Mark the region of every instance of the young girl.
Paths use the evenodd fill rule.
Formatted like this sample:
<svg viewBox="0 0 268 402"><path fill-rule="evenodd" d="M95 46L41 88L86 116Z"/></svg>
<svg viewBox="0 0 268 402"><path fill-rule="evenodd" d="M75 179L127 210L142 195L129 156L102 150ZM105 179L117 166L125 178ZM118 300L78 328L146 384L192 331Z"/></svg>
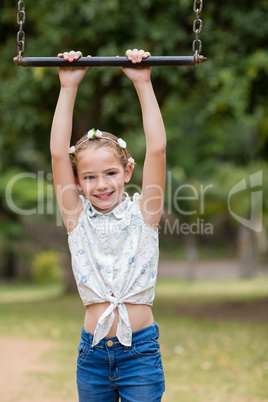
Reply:
<svg viewBox="0 0 268 402"><path fill-rule="evenodd" d="M114 401L147 402L160 401L165 387L163 370L158 340L159 334L158 326L154 321L152 310L158 263L158 238L157 227L160 220L164 196L165 174L165 157L166 139L163 121L150 79L151 69L147 68L121 68L127 77L133 82L140 102L146 139L146 151L141 194L136 193L132 200L124 191L124 184L130 181L135 161L129 155L125 141L109 133L92 129L70 148L73 110L78 86L88 68L59 68L61 88L51 130L51 152L55 189L63 220L68 232L68 238L73 270L80 296L86 309L85 318L80 344L78 349L77 372L77 383L80 402L110 402ZM145 58L149 57L150 53L135 49L126 51L126 57L133 63L139 63ZM58 54L68 62L72 62L82 56L81 52L71 52ZM84 194L79 195L77 189Z"/></svg>

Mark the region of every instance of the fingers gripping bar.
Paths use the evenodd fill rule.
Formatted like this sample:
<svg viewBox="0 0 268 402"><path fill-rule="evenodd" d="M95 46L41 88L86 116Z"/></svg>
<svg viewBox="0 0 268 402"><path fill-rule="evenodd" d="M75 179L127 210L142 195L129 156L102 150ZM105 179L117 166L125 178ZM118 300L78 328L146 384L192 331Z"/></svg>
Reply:
<svg viewBox="0 0 268 402"><path fill-rule="evenodd" d="M156 57L152 56L146 59L143 59L141 63L134 64L125 57L82 57L78 60L71 62L66 61L62 58L56 57L22 57L18 56L13 59L14 63L20 66L27 67L96 67L100 67L104 66L109 67L117 66L134 68L144 66L193 66L196 64L200 64L206 60L205 56L197 55L191 56L158 56Z"/></svg>

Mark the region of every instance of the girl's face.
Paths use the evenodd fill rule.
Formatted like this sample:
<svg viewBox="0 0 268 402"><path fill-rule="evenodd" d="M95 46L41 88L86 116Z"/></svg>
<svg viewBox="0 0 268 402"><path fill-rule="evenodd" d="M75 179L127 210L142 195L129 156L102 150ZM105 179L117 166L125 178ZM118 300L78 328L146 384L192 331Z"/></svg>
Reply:
<svg viewBox="0 0 268 402"><path fill-rule="evenodd" d="M112 149L105 147L98 148L92 147L88 147L77 155L77 171L78 177L77 182L79 190L83 190L85 196L99 212L106 213L112 210L112 209L123 201L124 183L128 183L132 174L133 168L129 163L125 169L122 164Z"/></svg>

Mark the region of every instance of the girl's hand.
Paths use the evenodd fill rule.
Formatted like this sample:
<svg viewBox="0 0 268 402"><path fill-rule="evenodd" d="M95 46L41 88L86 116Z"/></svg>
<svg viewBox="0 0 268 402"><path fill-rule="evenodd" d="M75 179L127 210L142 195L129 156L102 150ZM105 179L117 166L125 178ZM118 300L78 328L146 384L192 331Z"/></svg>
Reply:
<svg viewBox="0 0 268 402"><path fill-rule="evenodd" d="M89 67L71 67L73 68L67 67L60 67L59 70L59 76L62 88L63 87L69 87L78 86L85 74L88 68ZM63 58L67 61L71 63L75 60L78 60L81 56L82 58L82 53L79 51L71 51L69 52L60 53L59 52L58 57ZM88 56L86 57L90 57L92 56Z"/></svg>
<svg viewBox="0 0 268 402"><path fill-rule="evenodd" d="M149 67L141 67L135 68L121 67L122 70L133 83L145 82L149 82L150 80L151 68ZM148 52L143 51L145 50L132 49L134 50L128 49L125 54L129 61L130 61L134 64L139 63L141 63L143 59L145 59L151 56L152 55Z"/></svg>

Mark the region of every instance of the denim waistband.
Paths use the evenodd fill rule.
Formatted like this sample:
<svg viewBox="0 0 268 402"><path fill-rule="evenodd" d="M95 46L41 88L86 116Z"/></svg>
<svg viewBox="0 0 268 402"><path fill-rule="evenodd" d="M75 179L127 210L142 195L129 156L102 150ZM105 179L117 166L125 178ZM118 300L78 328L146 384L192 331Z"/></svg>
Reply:
<svg viewBox="0 0 268 402"><path fill-rule="evenodd" d="M151 339L158 339L159 335L159 327L158 325L155 321L154 324L151 326L146 327L136 331L132 332L132 345L147 341ZM105 337L95 346L94 347L106 348L107 346L107 342L109 341L113 341L114 343L112 346L113 350L115 348L128 348L120 343L117 337ZM82 326L81 337L81 341L85 342L91 346L92 344L93 339L94 335L93 334L88 332Z"/></svg>

